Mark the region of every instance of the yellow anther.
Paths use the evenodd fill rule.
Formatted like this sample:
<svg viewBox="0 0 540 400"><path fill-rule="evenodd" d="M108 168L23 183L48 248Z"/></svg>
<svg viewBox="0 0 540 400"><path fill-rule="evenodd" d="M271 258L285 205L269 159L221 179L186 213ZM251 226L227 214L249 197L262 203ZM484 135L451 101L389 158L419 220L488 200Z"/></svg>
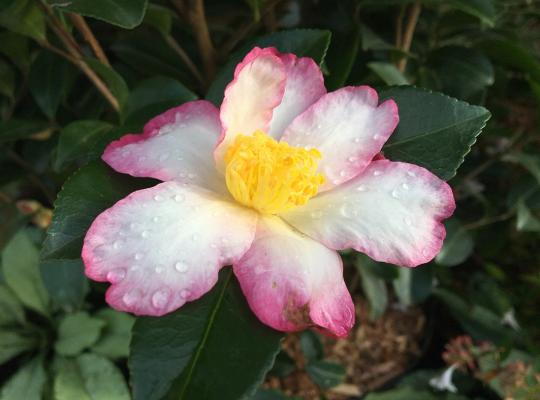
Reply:
<svg viewBox="0 0 540 400"><path fill-rule="evenodd" d="M304 204L318 192L318 187L325 182L324 176L317 172L317 164L321 157L320 152L314 148L307 150L303 148L293 147L284 142L278 142L261 131L256 131L252 136L238 135L225 154L226 170L226 184L233 197L239 202L266 214L276 214Z"/></svg>

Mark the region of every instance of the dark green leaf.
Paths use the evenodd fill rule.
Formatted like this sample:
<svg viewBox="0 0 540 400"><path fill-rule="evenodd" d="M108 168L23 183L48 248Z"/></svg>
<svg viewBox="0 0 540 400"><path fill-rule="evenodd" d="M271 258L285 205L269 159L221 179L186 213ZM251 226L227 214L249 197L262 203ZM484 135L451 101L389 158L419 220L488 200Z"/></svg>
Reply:
<svg viewBox="0 0 540 400"><path fill-rule="evenodd" d="M29 336L23 332L13 331L2 329L0 332L0 365L23 352L28 351L36 347L38 342L35 338Z"/></svg>
<svg viewBox="0 0 540 400"><path fill-rule="evenodd" d="M55 346L55 350L58 354L66 356L74 356L79 354L85 349L94 344L100 336L101 330L105 324L103 320L89 316L87 312L80 312L66 315L60 322L58 329L58 337Z"/></svg>
<svg viewBox="0 0 540 400"><path fill-rule="evenodd" d="M23 324L25 321L25 317L23 308L21 302L17 298L13 292L6 286L2 284L0 287L0 326L3 326L17 324Z"/></svg>
<svg viewBox="0 0 540 400"><path fill-rule="evenodd" d="M540 81L540 64L535 56L530 52L528 48L522 46L516 41L501 39L482 41L478 46L493 60L500 64L519 70L528 75L536 81Z"/></svg>
<svg viewBox="0 0 540 400"><path fill-rule="evenodd" d="M295 361L284 351L280 351L276 357L274 364L272 368L268 373L270 375L282 378L288 376L296 370L296 366Z"/></svg>
<svg viewBox="0 0 540 400"><path fill-rule="evenodd" d="M56 154L55 168L58 172L67 164L77 160L84 163L98 156L92 151L98 142L112 130L113 126L105 122L94 120L79 120L71 123L62 129L60 133Z"/></svg>
<svg viewBox="0 0 540 400"><path fill-rule="evenodd" d="M97 60L92 58L84 59L88 64L106 84L118 102L119 104L121 114L123 113L129 94L129 89L123 78L113 69Z"/></svg>
<svg viewBox="0 0 540 400"><path fill-rule="evenodd" d="M456 218L452 218L446 221L445 220L446 235L443 246L439 254L435 257L435 262L440 265L450 267L458 265L465 261L472 253L474 246L474 241L470 231L464 228L460 221Z"/></svg>
<svg viewBox="0 0 540 400"><path fill-rule="evenodd" d="M314 361L321 360L324 356L324 349L321 341L318 335L314 331L310 330L306 330L300 334L300 343L303 355L306 359L310 361Z"/></svg>
<svg viewBox="0 0 540 400"><path fill-rule="evenodd" d="M7 121L0 121L0 144L3 143L31 137L51 128L48 122L28 119L11 119Z"/></svg>
<svg viewBox="0 0 540 400"><path fill-rule="evenodd" d="M76 360L66 359L58 359L59 366L55 376L54 387L55 400L129 400L130 396L127 386L120 370L110 361L100 356L93 354L84 354L79 356Z"/></svg>
<svg viewBox="0 0 540 400"><path fill-rule="evenodd" d="M94 0L90 1L86 0L71 0L67 2L63 0L47 0L51 5L57 9L66 12L72 12L86 16L91 17L125 28L130 29L135 27L141 23L147 8L148 0Z"/></svg>
<svg viewBox="0 0 540 400"><path fill-rule="evenodd" d="M231 271L223 271L215 288L198 301L184 305L180 310L161 318L139 318L134 326L129 364L135 399L153 400L160 399L169 391L170 398L195 400L200 399L237 399L253 393L269 370L280 347L281 334L271 330L259 322L248 307L237 283L231 280Z"/></svg>
<svg viewBox="0 0 540 400"><path fill-rule="evenodd" d="M392 98L398 105L400 120L399 124L395 132L383 148L384 154L393 161L403 161L412 163L425 167L443 179L447 180L453 177L468 152L491 115L485 108L478 106L473 106L441 94L412 87L395 87L381 92L381 100Z"/></svg>
<svg viewBox="0 0 540 400"><path fill-rule="evenodd" d="M338 385L344 380L345 376L345 369L343 365L337 363L326 361L319 361L308 363L306 367L306 371L312 380L319 386L323 388L330 388Z"/></svg>
<svg viewBox="0 0 540 400"><path fill-rule="evenodd" d="M30 91L36 102L45 115L51 119L54 119L59 105L66 95L72 83L72 78L77 72L74 67L67 61L54 53L47 51L41 51L31 66L28 83Z"/></svg>
<svg viewBox="0 0 540 400"><path fill-rule="evenodd" d="M55 212L43 246L41 256L43 260L58 259L79 259L83 238L91 223L98 214L135 190L151 186L154 181L142 179L136 179L117 173L100 161L95 161L83 167L67 180L55 203Z"/></svg>
<svg viewBox="0 0 540 400"><path fill-rule="evenodd" d="M96 353L113 359L129 356L129 345L131 337L131 330L135 320L133 316L125 313L106 308L97 312L94 317L101 319L106 323L100 338L92 347L92 351Z"/></svg>
<svg viewBox="0 0 540 400"><path fill-rule="evenodd" d="M272 46L277 48L280 52L293 53L300 57L310 57L320 64L323 62L331 39L331 33L325 30L307 29L300 29L296 30L284 31L274 33L252 40L232 55L216 76L208 91L206 98L218 106L221 103L226 85L232 80L235 67L253 47L257 46L262 47Z"/></svg>
<svg viewBox="0 0 540 400"><path fill-rule="evenodd" d="M4 54L8 58L18 67L23 71L27 71L30 64L30 53L28 44L29 40L25 37L12 32L0 32L0 53Z"/></svg>
<svg viewBox="0 0 540 400"><path fill-rule="evenodd" d="M0 400L13 400L17 399L32 400L41 400L43 390L46 380L46 373L43 364L43 360L41 356L38 356L25 365L14 374L6 383L0 392Z"/></svg>
<svg viewBox="0 0 540 400"><path fill-rule="evenodd" d="M73 260L51 260L43 261L40 266L43 283L56 307L61 308L69 312L80 308L89 289L88 285L88 281L84 274L84 268L81 259Z"/></svg>
<svg viewBox="0 0 540 400"><path fill-rule="evenodd" d="M11 99L13 96L14 92L15 76L14 72L10 65L0 59L0 95L3 95Z"/></svg>
<svg viewBox="0 0 540 400"><path fill-rule="evenodd" d="M39 41L42 41L46 39L46 28L45 19L43 14L34 0L18 0L11 3L11 5L0 12L0 25L13 32L30 37Z"/></svg>
<svg viewBox="0 0 540 400"><path fill-rule="evenodd" d="M22 229L10 241L5 248L2 254L2 261L3 271L6 283L13 291L24 305L44 315L48 315L49 296L41 280L39 268L39 256L38 251L28 236Z"/></svg>
<svg viewBox="0 0 540 400"><path fill-rule="evenodd" d="M401 71L399 71L395 65L387 62L371 62L367 64L368 68L374 72L385 84L390 85L406 85L410 83L408 81Z"/></svg>
<svg viewBox="0 0 540 400"><path fill-rule="evenodd" d="M428 266L422 266L414 269L402 267L398 269L398 278L393 281L393 286L400 303L407 306L419 303L425 300L431 293L433 286L433 278L431 268Z"/></svg>
<svg viewBox="0 0 540 400"><path fill-rule="evenodd" d="M165 36L170 35L174 16L174 13L168 8L154 4L149 4L143 23L151 26Z"/></svg>
<svg viewBox="0 0 540 400"><path fill-rule="evenodd" d="M130 96L127 106L127 124L142 125L151 118L165 111L170 108L177 106L189 101L196 100L197 96L176 80L168 77L155 77L144 81L134 88Z"/></svg>
<svg viewBox="0 0 540 400"><path fill-rule="evenodd" d="M326 60L330 74L324 82L329 90L334 90L343 86L347 81L355 61L357 57L360 46L360 39L361 35L358 29L354 32L344 37L334 37L328 51L328 56Z"/></svg>
<svg viewBox="0 0 540 400"><path fill-rule="evenodd" d="M359 255L356 260L355 265L361 277L363 291L369 301L370 307L370 318L377 319L384 314L388 304L388 293L385 280L379 276L375 272L378 268L378 263L363 255Z"/></svg>

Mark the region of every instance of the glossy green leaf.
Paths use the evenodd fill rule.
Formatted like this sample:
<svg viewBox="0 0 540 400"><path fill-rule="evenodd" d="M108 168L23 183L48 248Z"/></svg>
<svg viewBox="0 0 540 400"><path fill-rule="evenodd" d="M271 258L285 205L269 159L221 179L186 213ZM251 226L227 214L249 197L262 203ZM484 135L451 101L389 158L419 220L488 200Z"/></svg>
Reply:
<svg viewBox="0 0 540 400"><path fill-rule="evenodd" d="M110 361L103 357L93 354L82 354L74 360L70 359L58 359L59 364L54 383L54 394L56 400L130 400L128 388L120 370Z"/></svg>
<svg viewBox="0 0 540 400"><path fill-rule="evenodd" d="M0 25L13 32L41 41L45 40L46 36L46 30L45 17L34 0L17 0L8 7L3 9L0 13Z"/></svg>
<svg viewBox="0 0 540 400"><path fill-rule="evenodd" d="M540 232L540 218L531 211L524 201L520 201L517 205L517 210L516 229L520 231L531 232Z"/></svg>
<svg viewBox="0 0 540 400"><path fill-rule="evenodd" d="M94 18L125 28L130 29L135 27L141 23L147 8L148 0L94 0L90 1L84 0L71 0L67 2L63 0L46 0L56 9L65 12L71 12Z"/></svg>
<svg viewBox="0 0 540 400"><path fill-rule="evenodd" d="M491 60L508 67L517 69L528 75L536 81L540 81L540 63L536 57L531 53L529 49L518 42L504 39L494 39L480 42L478 45L487 55Z"/></svg>
<svg viewBox="0 0 540 400"><path fill-rule="evenodd" d="M494 26L496 18L497 12L494 0L430 0L437 2L450 5L453 7L473 16L490 26Z"/></svg>
<svg viewBox="0 0 540 400"><path fill-rule="evenodd" d="M306 330L300 334L300 342L302 353L305 358L310 361L314 361L321 360L324 356L324 349L321 341L318 335L314 331L310 330Z"/></svg>
<svg viewBox="0 0 540 400"><path fill-rule="evenodd" d="M445 221L446 235L442 249L435 259L435 262L440 265L450 267L458 265L465 261L472 253L474 246L474 241L470 231L464 228L460 221L455 217Z"/></svg>
<svg viewBox="0 0 540 400"><path fill-rule="evenodd" d="M5 384L0 392L0 400L17 400L21 399L28 400L41 400L47 377L43 364L43 360L41 356L38 356L19 369Z"/></svg>
<svg viewBox="0 0 540 400"><path fill-rule="evenodd" d="M37 346L38 342L35 337L30 337L27 333L14 330L8 330L4 328L0 331L0 364L1 364L26 351L30 351Z"/></svg>
<svg viewBox="0 0 540 400"><path fill-rule="evenodd" d="M261 324L249 309L236 281L231 279L232 271L222 271L219 281L211 291L195 302L189 303L174 313L158 318L138 318L133 330L129 363L133 388L134 398L147 400L160 399L168 393L168 398L193 400L232 399L241 398L254 392L270 368L280 348L281 334Z"/></svg>
<svg viewBox="0 0 540 400"><path fill-rule="evenodd" d="M377 275L376 271L378 267L378 263L363 255L359 255L355 261L355 265L361 277L362 286L364 293L368 300L370 305L370 318L377 319L384 314L388 304L388 293L385 280Z"/></svg>
<svg viewBox="0 0 540 400"><path fill-rule="evenodd" d="M112 130L113 125L102 121L94 120L79 120L69 124L61 130L58 142L54 167L58 172L67 164L74 161L86 162L91 159L96 157L96 154L92 151L96 145L106 134Z"/></svg>
<svg viewBox="0 0 540 400"><path fill-rule="evenodd" d="M72 78L77 72L74 66L64 59L57 55L51 52L42 50L32 64L30 70L28 85L31 93L39 107L48 118L54 119L58 108L71 86Z"/></svg>
<svg viewBox="0 0 540 400"><path fill-rule="evenodd" d="M330 388L338 385L344 380L346 372L344 366L335 362L325 361L315 361L307 364L306 371L312 380L319 386L323 388Z"/></svg>
<svg viewBox="0 0 540 400"><path fill-rule="evenodd" d="M25 321L25 317L23 308L21 302L17 298L13 292L6 286L2 284L0 287L0 326L12 325L17 324L23 324Z"/></svg>
<svg viewBox="0 0 540 400"><path fill-rule="evenodd" d="M401 304L408 306L422 302L430 295L433 288L433 277L431 269L429 266L422 266L418 268L410 268L402 267L398 268L398 278L393 281L394 290Z"/></svg>
<svg viewBox="0 0 540 400"><path fill-rule="evenodd" d="M48 315L49 297L47 292L42 283L39 268L39 255L38 251L24 230L20 230L10 241L5 248L2 254L2 261L3 271L6 283L24 305L44 315Z"/></svg>
<svg viewBox="0 0 540 400"><path fill-rule="evenodd" d="M371 62L367 64L368 68L374 72L385 84L390 85L405 85L409 84L407 79L400 70L399 71L395 65L387 62Z"/></svg>
<svg viewBox="0 0 540 400"><path fill-rule="evenodd" d="M151 186L155 181L144 179L135 179L126 175L117 173L100 161L95 161L79 169L72 177L67 180L59 194L55 204L55 211L51 225L48 230L41 254L42 260L59 259L79 259L84 235L92 222L98 214L135 190Z"/></svg>
<svg viewBox="0 0 540 400"><path fill-rule="evenodd" d="M221 103L226 85L232 80L235 67L253 47L257 46L262 47L272 46L277 48L280 52L293 53L300 57L310 57L320 64L323 62L331 39L331 34L328 30L305 29L300 29L296 30L283 31L270 34L250 41L232 55L216 76L208 91L206 98L218 106Z"/></svg>
<svg viewBox="0 0 540 400"><path fill-rule="evenodd" d="M165 36L170 35L172 29L174 14L171 9L155 4L149 4L147 11L145 15L143 23L152 27L158 31Z"/></svg>
<svg viewBox="0 0 540 400"><path fill-rule="evenodd" d="M290 357L286 352L282 350L278 354L275 359L274 364L272 368L267 374L270 375L282 378L287 376L291 374L295 371L297 367L296 368L295 360Z"/></svg>
<svg viewBox="0 0 540 400"><path fill-rule="evenodd" d="M129 356L129 345L131 338L131 330L136 319L129 314L106 308L97 312L94 317L100 319L106 323L102 331L101 337L92 347L92 351L96 353L113 359Z"/></svg>
<svg viewBox="0 0 540 400"><path fill-rule="evenodd" d="M84 299L89 289L88 281L84 274L84 267L81 259L67 260L53 260L42 261L40 267L42 280L55 306L69 312L79 309L83 304Z"/></svg>
<svg viewBox="0 0 540 400"><path fill-rule="evenodd" d="M21 139L25 139L51 128L49 122L29 119L11 119L7 121L0 121L0 144Z"/></svg>
<svg viewBox="0 0 540 400"><path fill-rule="evenodd" d="M123 78L112 68L102 63L96 59L90 58L84 59L88 64L105 83L118 102L120 107L120 113L123 113L129 94L129 89Z"/></svg>
<svg viewBox="0 0 540 400"><path fill-rule="evenodd" d="M360 48L361 37L359 29L353 32L342 36L334 37L328 50L328 55L326 59L326 63L330 72L329 76L325 80L325 85L329 91L338 89L343 86L347 82Z"/></svg>
<svg viewBox="0 0 540 400"><path fill-rule="evenodd" d="M94 344L100 336L101 330L105 324L103 320L89 316L88 313L80 311L76 313L66 315L60 322L58 329L58 337L55 343L55 350L58 354L66 356L74 356L79 354L85 349Z"/></svg>
<svg viewBox="0 0 540 400"><path fill-rule="evenodd" d="M0 94L9 98L13 98L15 83L15 75L13 70L9 64L5 62L0 59Z"/></svg>
<svg viewBox="0 0 540 400"><path fill-rule="evenodd" d="M400 121L397 129L383 148L384 155L394 161L404 161L423 166L443 179L447 180L453 177L491 115L485 108L478 106L473 106L441 94L413 87L393 87L380 93L381 100L393 98L398 106Z"/></svg>
<svg viewBox="0 0 540 400"><path fill-rule="evenodd" d="M196 100L197 96L178 81L172 78L159 76L148 79L142 82L133 89L127 104L127 124L142 125L152 118L169 109L180 105L189 101Z"/></svg>

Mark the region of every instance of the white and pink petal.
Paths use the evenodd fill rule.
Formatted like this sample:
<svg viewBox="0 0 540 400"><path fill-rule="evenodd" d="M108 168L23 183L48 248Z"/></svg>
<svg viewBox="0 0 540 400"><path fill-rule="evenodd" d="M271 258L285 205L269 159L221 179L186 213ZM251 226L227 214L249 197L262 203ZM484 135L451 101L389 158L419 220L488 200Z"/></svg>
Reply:
<svg viewBox="0 0 540 400"><path fill-rule="evenodd" d="M229 83L225 90L224 99L221 106L220 115L223 131L220 143L216 149L215 156L217 165L220 170L224 170L223 157L227 149L238 134L250 135L259 130L267 132L272 118L274 108L281 103L285 90L286 74L284 65L274 48L262 48L254 47L246 56L242 62L238 64L235 70L233 81Z"/></svg>
<svg viewBox="0 0 540 400"><path fill-rule="evenodd" d="M354 324L355 315L354 306L343 279L342 262L338 254L319 243L295 231L277 217L266 216L259 219L255 239L250 249L241 259L232 266L251 308L262 322L278 330L285 331L296 331L311 327L317 327L326 333L338 337L346 336Z"/></svg>
<svg viewBox="0 0 540 400"><path fill-rule="evenodd" d="M326 93L326 89L324 85L324 79L320 69L313 59L306 57L299 58L295 55L290 53L288 54L278 54L285 67L286 75L286 83L284 95L280 104L274 109L268 134L278 141L293 120Z"/></svg>
<svg viewBox="0 0 540 400"><path fill-rule="evenodd" d="M282 139L292 145L302 147L314 147L321 152L322 158L319 163L319 170L327 179L320 191L328 190L351 179L363 171L380 151L398 124L399 118L396 103L392 100L388 100L379 105L377 91L367 86L346 87L325 95L296 118L287 129Z"/></svg>
<svg viewBox="0 0 540 400"><path fill-rule="evenodd" d="M222 178L216 169L213 157L213 152L221 133L221 126L217 108L207 101L193 101L171 109L149 121L144 128L143 134L129 134L112 143L106 148L102 158L106 162L117 171L139 177L150 177L165 181L176 181L198 185L221 193L226 192Z"/></svg>
<svg viewBox="0 0 540 400"><path fill-rule="evenodd" d="M453 194L449 185L424 168L410 164L385 160L374 161L359 175L345 184L311 199L306 205L280 215L297 229L333 249L339 250L353 248L368 255L375 260L408 267L412 267L428 262L433 259L440 250L445 236L445 230L442 221L452 215L455 205Z"/></svg>
<svg viewBox="0 0 540 400"><path fill-rule="evenodd" d="M86 274L90 278L97 281L107 281L112 284L106 294L107 302L116 309L140 315L163 315L180 307L186 302L197 299L213 287L217 280L220 267L237 262L251 245L255 232L257 216L255 212L220 199L209 191L193 186L187 187L177 182L172 181L163 183L151 188L134 192L98 216L90 227L85 238L82 253Z"/></svg>

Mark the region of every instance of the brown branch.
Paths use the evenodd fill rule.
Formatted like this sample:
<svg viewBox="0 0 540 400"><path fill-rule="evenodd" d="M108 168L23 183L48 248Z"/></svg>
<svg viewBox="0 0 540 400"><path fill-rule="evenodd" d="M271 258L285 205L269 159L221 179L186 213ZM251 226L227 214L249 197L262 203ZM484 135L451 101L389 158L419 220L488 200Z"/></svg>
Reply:
<svg viewBox="0 0 540 400"><path fill-rule="evenodd" d="M48 18L47 21L52 29L64 45L69 55L68 60L72 62L87 76L106 99L117 112L120 110L119 102L99 76L91 69L85 61L78 45L61 23L51 9L47 3L41 1L38 3L45 12Z"/></svg>
<svg viewBox="0 0 540 400"><path fill-rule="evenodd" d="M180 15L187 19L192 27L203 64L206 79L209 81L213 78L216 68L216 54L215 49L212 43L206 19L203 0L187 0L188 7L180 0L171 0L172 4L176 7Z"/></svg>
<svg viewBox="0 0 540 400"><path fill-rule="evenodd" d="M411 7L404 33L403 32L402 38L402 42L400 48L403 52L407 53L409 52L416 27L421 10L421 2L417 0ZM403 56L398 62L397 66L400 71L404 72L407 64L408 58Z"/></svg>
<svg viewBox="0 0 540 400"><path fill-rule="evenodd" d="M69 17L74 25L81 34L85 40L89 45L97 58L99 60L105 65L110 66L110 63L103 49L83 17L77 14L69 13Z"/></svg>
<svg viewBox="0 0 540 400"><path fill-rule="evenodd" d="M396 19L396 26L395 47L397 48L401 48L403 39L402 37L403 35L403 20L405 12L405 7L406 6L402 5Z"/></svg>

